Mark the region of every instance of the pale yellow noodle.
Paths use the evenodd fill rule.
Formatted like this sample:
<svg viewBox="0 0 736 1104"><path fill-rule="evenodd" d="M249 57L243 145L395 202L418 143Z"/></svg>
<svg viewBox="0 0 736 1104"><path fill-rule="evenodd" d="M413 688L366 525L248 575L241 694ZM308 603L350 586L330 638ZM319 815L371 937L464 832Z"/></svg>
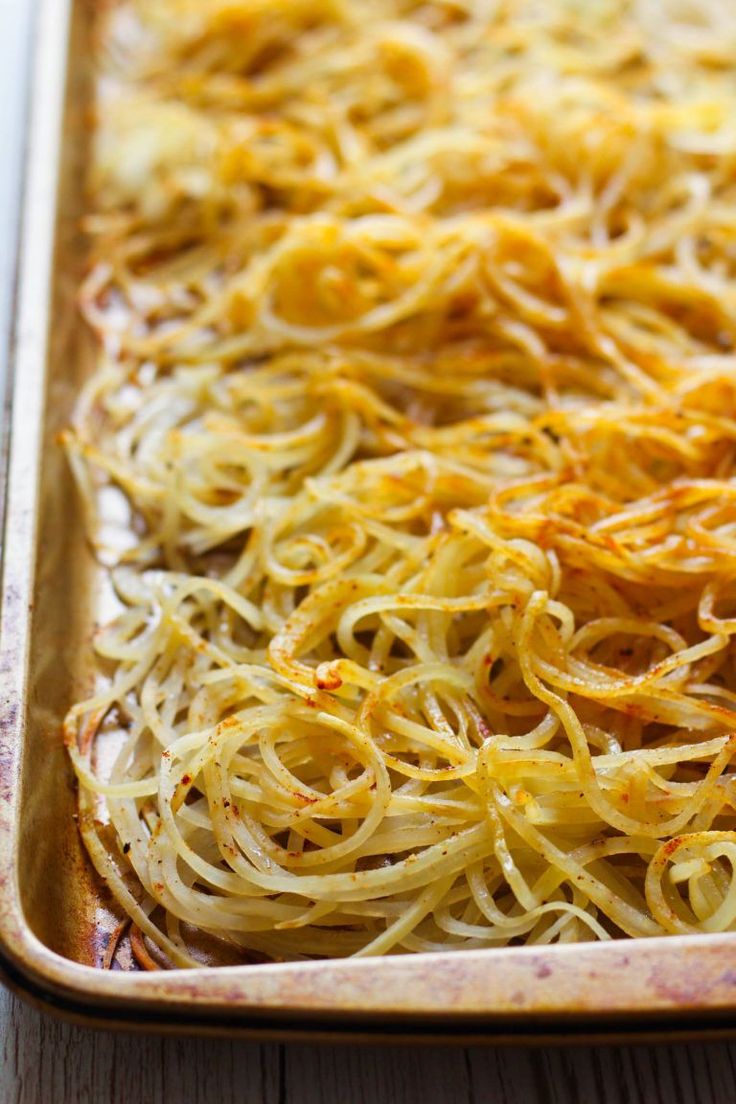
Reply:
<svg viewBox="0 0 736 1104"><path fill-rule="evenodd" d="M99 358L64 437L93 550L108 571L120 613L96 633L99 684L69 709L64 731L79 786L80 828L92 861L160 965L400 953L736 929L736 587L736 82L736 20L728 4L682 0L503 1L461 0L117 0L98 21L99 78L87 229L93 245L80 305L99 342Z"/></svg>

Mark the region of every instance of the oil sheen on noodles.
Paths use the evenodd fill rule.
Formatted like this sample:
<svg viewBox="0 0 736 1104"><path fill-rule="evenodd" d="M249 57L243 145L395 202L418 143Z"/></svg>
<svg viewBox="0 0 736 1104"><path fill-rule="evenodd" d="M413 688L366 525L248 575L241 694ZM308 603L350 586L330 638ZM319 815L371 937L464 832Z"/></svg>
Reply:
<svg viewBox="0 0 736 1104"><path fill-rule="evenodd" d="M215 944L217 961L388 954L736 929L736 356L736 9L720 0L166 0L129 0L106 8L96 52L100 70L89 219L94 258L80 298L100 351L66 439L94 549L108 569L121 612L97 633L98 683L68 714L65 734L79 784L80 824L91 859L131 921L133 951L142 965L193 965Z"/></svg>

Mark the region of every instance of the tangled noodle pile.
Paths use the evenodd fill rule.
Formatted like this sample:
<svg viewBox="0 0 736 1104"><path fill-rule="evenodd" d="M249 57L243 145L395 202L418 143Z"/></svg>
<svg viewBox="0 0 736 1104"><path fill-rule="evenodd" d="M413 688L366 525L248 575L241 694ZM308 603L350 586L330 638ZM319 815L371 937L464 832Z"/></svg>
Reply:
<svg viewBox="0 0 736 1104"><path fill-rule="evenodd" d="M736 282L736 9L717 0L209 0L124 0L102 20L90 231L94 258L81 298L101 352L65 439L97 553L108 564L122 612L96 635L101 678L93 696L70 709L65 733L80 786L80 822L90 856L133 924L139 962L197 965L201 932L240 960L383 954L736 929ZM113 488L128 502L127 540L104 512Z"/></svg>

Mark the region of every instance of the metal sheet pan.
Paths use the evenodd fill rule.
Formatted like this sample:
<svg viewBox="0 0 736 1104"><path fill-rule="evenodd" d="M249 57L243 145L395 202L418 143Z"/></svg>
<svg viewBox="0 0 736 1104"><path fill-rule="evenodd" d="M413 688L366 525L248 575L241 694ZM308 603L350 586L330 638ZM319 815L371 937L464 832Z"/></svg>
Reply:
<svg viewBox="0 0 736 1104"><path fill-rule="evenodd" d="M94 12L93 0L43 0L38 25L34 96L25 197L21 277L9 442L0 644L0 963L6 980L33 1001L77 1020L127 1028L241 1033L253 1036L411 1040L436 1038L494 1042L664 1036L676 1031L705 1037L736 1030L736 935L682 938L395 957L389 959L244 966L186 972L110 973L97 968L114 920L104 886L92 876L76 833L72 779L59 734L64 710L90 679L89 638L101 576L85 545L76 497L55 436L67 421L76 390L93 363L94 350L75 309L74 297L85 252L79 231L90 97L89 38Z"/></svg>

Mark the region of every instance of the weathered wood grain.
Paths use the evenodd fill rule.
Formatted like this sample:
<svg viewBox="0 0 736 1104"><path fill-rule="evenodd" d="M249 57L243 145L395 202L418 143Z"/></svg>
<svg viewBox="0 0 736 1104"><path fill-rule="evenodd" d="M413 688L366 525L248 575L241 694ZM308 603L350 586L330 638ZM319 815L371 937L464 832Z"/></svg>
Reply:
<svg viewBox="0 0 736 1104"><path fill-rule="evenodd" d="M511 1050L395 1047L366 1048L293 1045L255 1045L223 1040L178 1039L116 1035L67 1026L28 1008L0 988L0 1104L228 1104L736 1104L736 1045L678 1045L657 1047Z"/></svg>

